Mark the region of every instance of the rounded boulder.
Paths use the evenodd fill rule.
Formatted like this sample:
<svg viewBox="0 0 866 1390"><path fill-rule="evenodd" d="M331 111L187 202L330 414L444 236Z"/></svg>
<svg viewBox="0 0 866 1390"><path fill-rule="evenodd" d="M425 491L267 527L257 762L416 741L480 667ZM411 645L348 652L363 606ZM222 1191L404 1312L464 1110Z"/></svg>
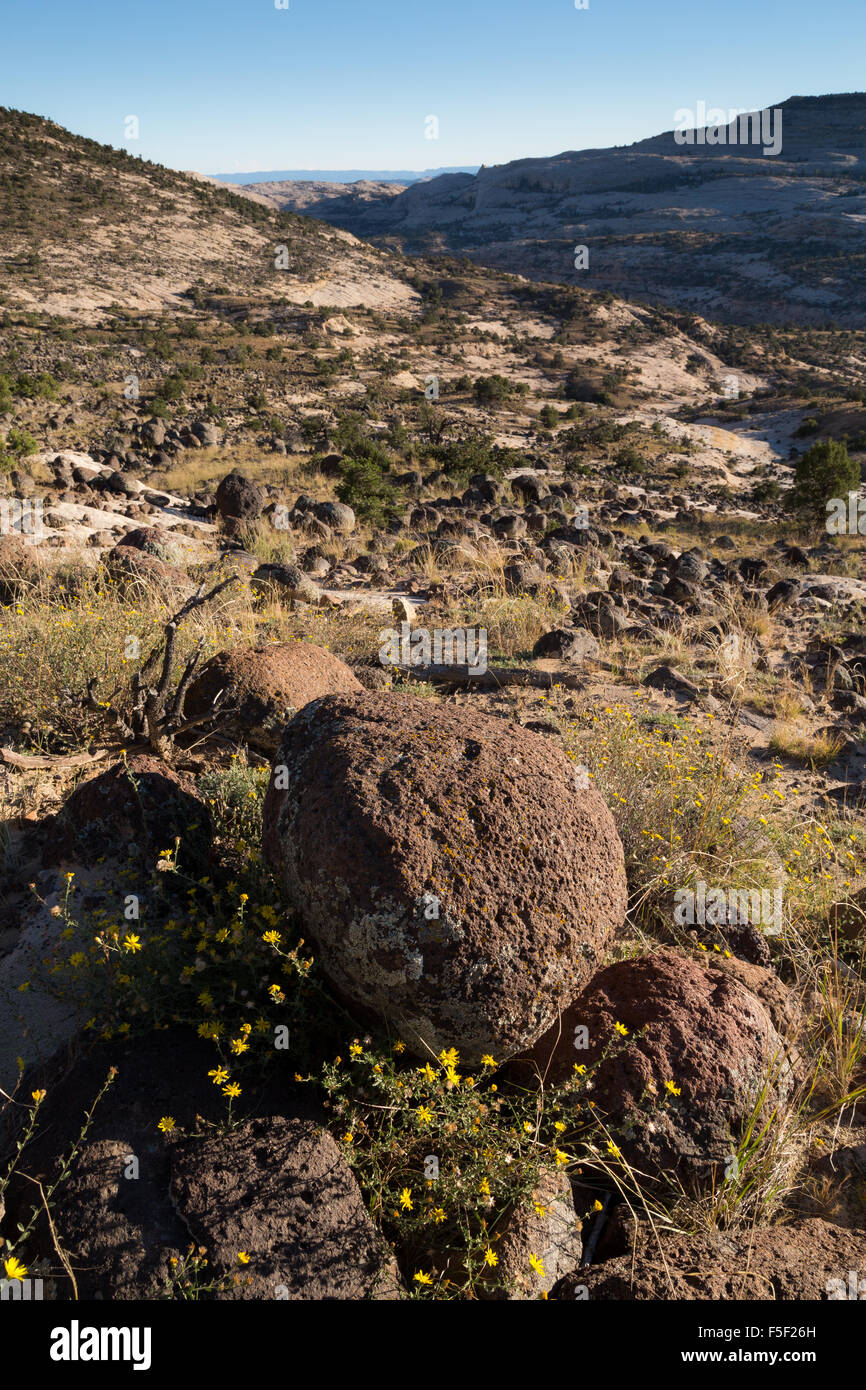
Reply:
<svg viewBox="0 0 866 1390"><path fill-rule="evenodd" d="M291 641L261 648L242 647L222 652L210 659L191 683L185 698L184 713L187 719L199 719L215 712L222 732L265 753L274 754L287 721L309 702L331 693L360 691L362 687L348 666L326 649L305 641Z"/></svg>
<svg viewBox="0 0 866 1390"><path fill-rule="evenodd" d="M144 858L154 863L159 854L180 839L186 862L207 861L211 832L211 816L192 779L148 754L135 754L76 787L46 831L42 862L48 867L71 859L92 866L110 855Z"/></svg>
<svg viewBox="0 0 866 1390"><path fill-rule="evenodd" d="M525 1084L540 1076L551 1086L572 1075L575 1065L583 1065L591 1081L593 1105L609 1126L626 1160L647 1175L677 1171L699 1179L718 1177L734 1157L741 1128L764 1099L771 1106L785 1094L793 1077L792 1057L783 1037L793 1035L798 1015L795 1002L773 971L708 954L695 959L668 948L607 966L596 973L559 1022L526 1055L509 1063L510 1077Z"/></svg>
<svg viewBox="0 0 866 1390"><path fill-rule="evenodd" d="M158 525L137 528L126 533L119 545L126 548L131 548L154 558L167 565L179 566L184 558L183 548L167 529Z"/></svg>
<svg viewBox="0 0 866 1390"><path fill-rule="evenodd" d="M260 516L265 505L266 495L262 488L243 474L235 471L227 475L221 481L216 490L215 503L217 512L222 518L240 521L252 521Z"/></svg>
<svg viewBox="0 0 866 1390"><path fill-rule="evenodd" d="M319 964L335 988L356 1010L393 1024L413 1050L423 1058L455 1046L464 1062L476 1063L488 1052L499 1061L532 1044L577 995L607 937L623 920L627 901L623 851L612 817L596 791L576 785L574 764L547 740L500 719L414 697L367 692L317 700L298 713L284 733L264 807L264 847L318 949Z"/></svg>

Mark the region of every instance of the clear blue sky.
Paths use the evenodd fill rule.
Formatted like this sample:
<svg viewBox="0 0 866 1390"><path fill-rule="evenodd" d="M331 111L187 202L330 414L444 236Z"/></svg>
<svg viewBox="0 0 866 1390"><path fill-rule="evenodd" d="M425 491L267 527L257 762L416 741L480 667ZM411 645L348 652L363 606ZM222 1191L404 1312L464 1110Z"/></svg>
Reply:
<svg viewBox="0 0 866 1390"><path fill-rule="evenodd" d="M0 58L0 104L43 114L80 133L180 169L214 172L306 168L413 168L501 162L518 157L630 142L672 127L676 109L707 106L761 108L790 96L866 89L866 3L855 0L589 0L589 10L575 10L574 0L294 0L282 11L270 0L20 0L5 7ZM140 140L124 139L124 118L139 116ZM439 139L425 139L425 117L438 116Z"/></svg>

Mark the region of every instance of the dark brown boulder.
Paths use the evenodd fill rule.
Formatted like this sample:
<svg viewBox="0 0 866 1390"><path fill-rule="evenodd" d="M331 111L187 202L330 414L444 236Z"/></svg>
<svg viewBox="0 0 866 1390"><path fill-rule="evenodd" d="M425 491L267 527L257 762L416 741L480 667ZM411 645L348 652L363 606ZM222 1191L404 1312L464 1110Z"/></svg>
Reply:
<svg viewBox="0 0 866 1390"><path fill-rule="evenodd" d="M542 569L537 565L519 561L504 567L503 574L506 592L515 595L525 594L535 595L549 583Z"/></svg>
<svg viewBox="0 0 866 1390"><path fill-rule="evenodd" d="M181 838L185 854L206 853L211 817L192 780L148 754L138 754L79 785L68 798L47 835L44 862L49 865L72 859L90 865L105 857L134 853L155 860L161 851L173 848L176 838Z"/></svg>
<svg viewBox="0 0 866 1390"><path fill-rule="evenodd" d="M579 663L585 660L597 660L600 655L600 648L597 639L583 628L556 628L542 635L536 642L532 652L534 658L556 658L570 662Z"/></svg>
<svg viewBox="0 0 866 1390"><path fill-rule="evenodd" d="M232 472L222 479L217 489L215 503L218 514L223 518L241 521L253 521L261 515L266 501L266 494L260 486L239 472Z"/></svg>
<svg viewBox="0 0 866 1390"><path fill-rule="evenodd" d="M188 1140L172 1152L171 1199L194 1240L208 1249L214 1275L230 1276L227 1287L218 1296L224 1299L337 1300L393 1299L401 1297L396 1265L374 1228L355 1178L332 1136L308 1117L256 1117L232 1132L204 1141ZM237 1255L242 1250L250 1262L239 1269Z"/></svg>
<svg viewBox="0 0 866 1390"><path fill-rule="evenodd" d="M627 617L622 596L609 594L605 591L592 591L580 597L575 606L574 615L575 622L584 627L595 637L609 639L614 638L627 626ZM620 599L620 605L615 601Z"/></svg>
<svg viewBox="0 0 866 1390"><path fill-rule="evenodd" d="M276 750L286 723L306 704L327 694L359 692L362 688L351 669L326 649L304 641L292 641L276 645L256 648L243 647L220 653L208 661L191 684L185 699L184 712L187 719L199 719L216 710L220 729L236 739L262 751L273 754Z"/></svg>
<svg viewBox="0 0 866 1390"><path fill-rule="evenodd" d="M159 594L166 603L183 603L196 592L197 586L181 567L164 562L153 553L127 544L125 539L108 551L104 558L107 573L122 592L152 590Z"/></svg>
<svg viewBox="0 0 866 1390"><path fill-rule="evenodd" d="M54 1238L41 1218L27 1250L29 1264L37 1254L50 1262L61 1300L72 1298L72 1286L56 1252L56 1239L72 1263L81 1299L152 1299L171 1276L171 1257L182 1258L190 1238L170 1199L171 1149L156 1128L162 1116L173 1116L179 1129L195 1127L198 1115L215 1124L225 1115L220 1092L204 1079L213 1064L214 1045L176 1029L122 1042L103 1043L77 1057L69 1069L65 1049L45 1069L28 1075L47 1091L36 1136L27 1153L26 1172L42 1174L50 1182L61 1171L66 1155L78 1149L69 1177L59 1188L63 1198L53 1204ZM30 1182L14 1179L7 1190L6 1235L28 1220L39 1194ZM85 1110L92 1106L113 1066L118 1073L97 1106L84 1144L78 1142Z"/></svg>
<svg viewBox="0 0 866 1390"><path fill-rule="evenodd" d="M120 545L127 548L132 548L142 553L153 557L167 565L179 565L183 557L183 549L169 530L160 526L139 527L129 531L124 535Z"/></svg>
<svg viewBox="0 0 866 1390"><path fill-rule="evenodd" d="M501 1226L491 1229L491 1245L498 1257L498 1264L487 1272L478 1290L478 1297L512 1301L534 1300L549 1293L559 1280L579 1266L583 1251L582 1225L576 1214L569 1180L562 1171L543 1173L536 1189L510 1211ZM530 1256L535 1256L543 1270L543 1274L530 1264Z"/></svg>
<svg viewBox="0 0 866 1390"><path fill-rule="evenodd" d="M773 1017L782 1028L789 1022L784 987L773 973L740 961L726 962L708 954L696 960L669 949L610 965L594 975L575 1002L526 1056L513 1060L510 1074L522 1081L541 1074L549 1086L573 1074L575 1065L585 1066L592 1083L591 1099L616 1135L616 1141L627 1161L645 1173L679 1171L703 1178L730 1161L737 1147L737 1134L751 1112L765 1083L770 1100L784 1093L791 1076L790 1062Z"/></svg>
<svg viewBox="0 0 866 1390"><path fill-rule="evenodd" d="M470 1064L488 1052L500 1060L531 1044L575 997L597 953L625 915L626 891L623 851L611 815L595 790L575 788L573 763L545 739L499 719L417 698L366 692L355 697L331 696L308 705L285 730L264 808L264 848L320 950L320 966L349 1002L400 1027L408 1044L422 1056L454 1046Z"/></svg>
<svg viewBox="0 0 866 1390"><path fill-rule="evenodd" d="M331 529L339 534L349 534L355 529L356 521L355 513L351 507L344 503L331 501L316 504L315 515Z"/></svg>
<svg viewBox="0 0 866 1390"><path fill-rule="evenodd" d="M251 577L250 585L254 592L264 594L278 601L282 599L291 602L319 603L322 598L322 592L317 585L294 564L265 563L260 565Z"/></svg>
<svg viewBox="0 0 866 1390"><path fill-rule="evenodd" d="M252 576L261 566L261 562L258 557L243 550L227 550L219 555L219 563L218 578L225 578L229 574L233 573L243 582L249 584Z"/></svg>
<svg viewBox="0 0 866 1390"><path fill-rule="evenodd" d="M700 693L700 687L677 669L667 664L661 664L643 678L642 684L651 688L667 691L677 694L695 695Z"/></svg>

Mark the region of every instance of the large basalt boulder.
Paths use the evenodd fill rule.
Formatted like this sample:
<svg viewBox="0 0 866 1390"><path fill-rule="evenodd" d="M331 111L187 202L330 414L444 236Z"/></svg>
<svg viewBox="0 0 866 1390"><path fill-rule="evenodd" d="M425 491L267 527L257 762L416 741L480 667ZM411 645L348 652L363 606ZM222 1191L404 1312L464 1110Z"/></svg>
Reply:
<svg viewBox="0 0 866 1390"><path fill-rule="evenodd" d="M534 1042L578 993L600 948L625 915L626 891L623 851L611 815L596 791L576 786L573 764L544 738L497 719L417 698L366 692L355 697L331 696L308 705L286 728L264 807L264 848L319 949L319 963L336 989L356 1008L392 1022L421 1057L455 1046L470 1064L488 1052L500 1061Z"/></svg>
<svg viewBox="0 0 866 1390"><path fill-rule="evenodd" d="M522 561L505 566L503 574L506 592L513 595L527 594L534 595L544 588L549 586L549 582L540 566Z"/></svg>
<svg viewBox="0 0 866 1390"><path fill-rule="evenodd" d="M202 447L216 447L220 441L220 430L215 424L202 420L195 420L191 426L191 432L199 441Z"/></svg>
<svg viewBox="0 0 866 1390"><path fill-rule="evenodd" d="M127 548L133 548L143 554L151 556L165 564L174 566L180 564L184 555L183 546L172 536L171 531L159 525L152 526L137 528L126 533L120 545Z"/></svg>
<svg viewBox="0 0 866 1390"><path fill-rule="evenodd" d="M215 711L221 730L237 740L266 753L275 753L287 721L306 704L327 694L360 692L362 687L348 666L324 648L302 641L289 642L258 648L242 647L219 653L208 661L191 684L185 697L184 712L188 719L200 719Z"/></svg>
<svg viewBox="0 0 866 1390"><path fill-rule="evenodd" d="M579 1266L583 1251L582 1226L576 1214L570 1183L563 1172L545 1173L535 1190L508 1214L501 1228L491 1231L491 1245L498 1257L498 1264L488 1272L479 1289L479 1297L513 1301L534 1300L547 1295L561 1279ZM533 1255L538 1263L534 1265L529 1260Z"/></svg>
<svg viewBox="0 0 866 1390"><path fill-rule="evenodd" d="M167 432L164 423L158 419L153 419L144 423L141 428L141 437L147 443L158 448L165 442Z"/></svg>
<svg viewBox="0 0 866 1390"><path fill-rule="evenodd" d="M583 628L556 628L542 635L537 641L533 649L532 656L538 658L557 658L563 661L577 663L587 660L597 660L600 655L600 648L597 639Z"/></svg>
<svg viewBox="0 0 866 1390"><path fill-rule="evenodd" d="M178 841L181 868L198 877L211 871L211 815L192 780L149 755L136 755L76 787L58 814L34 826L26 841L27 877L33 887L17 901L0 884L0 901L11 911L0 920L14 929L0 934L0 1088L16 1088L19 1056L29 1064L48 1059L55 1049L75 1036L92 1015L93 1006L81 989L69 986L69 962L83 938L87 946L98 930L140 930L124 917L131 895L146 904L147 935L154 934L171 910L163 893L166 878L158 870L161 855ZM66 934L66 912L79 925L71 940Z"/></svg>
<svg viewBox="0 0 866 1390"><path fill-rule="evenodd" d="M193 855L206 859L211 816L192 779L148 754L138 754L83 783L73 791L47 831L43 862L47 865L70 861L93 865L108 856L138 857L149 862L180 839L187 859Z"/></svg>
<svg viewBox="0 0 866 1390"><path fill-rule="evenodd" d="M220 1298L303 1300L383 1300L401 1297L396 1263L377 1234L353 1174L333 1137L310 1119L301 1116L253 1118L232 1133L201 1142L190 1139L172 1158L171 1198L194 1239L208 1248L215 1273L235 1276ZM249 1257L241 1278L237 1278L237 1251L242 1250Z"/></svg>
<svg viewBox="0 0 866 1390"><path fill-rule="evenodd" d="M104 561L106 570L112 582L124 593L146 590L159 594L165 602L179 605L195 594L198 586L191 580L184 569L177 565L165 563L154 554L124 542L116 545L105 554Z"/></svg>
<svg viewBox="0 0 866 1390"><path fill-rule="evenodd" d="M587 1067L596 1111L604 1115L626 1160L647 1174L677 1170L702 1179L727 1166L737 1148L737 1135L765 1089L769 1101L783 1096L793 1076L792 1062L779 1030L789 1033L797 1013L775 973L739 961L728 962L709 955L694 959L667 948L653 954L618 962L599 971L549 1032L528 1053L509 1064L512 1077L524 1082L541 1076L549 1086L572 1076L575 1065Z"/></svg>
<svg viewBox="0 0 866 1390"><path fill-rule="evenodd" d="M316 514L318 518L333 530L340 534L350 534L355 529L356 519L353 509L348 504L332 501L327 501L316 505Z"/></svg>
<svg viewBox="0 0 866 1390"><path fill-rule="evenodd" d="M317 585L294 564L266 563L258 566L250 580L250 585L254 592L266 595L279 601L314 603L319 603L322 598L322 592Z"/></svg>
<svg viewBox="0 0 866 1390"><path fill-rule="evenodd" d="M266 494L260 486L239 472L232 472L222 479L217 488L215 502L217 513L223 518L241 521L253 521L261 515L266 501Z"/></svg>
<svg viewBox="0 0 866 1390"><path fill-rule="evenodd" d="M615 638L627 625L625 602L619 595L614 596L604 591L593 591L581 597L575 606L574 615L575 622L586 628L595 637L608 639Z"/></svg>

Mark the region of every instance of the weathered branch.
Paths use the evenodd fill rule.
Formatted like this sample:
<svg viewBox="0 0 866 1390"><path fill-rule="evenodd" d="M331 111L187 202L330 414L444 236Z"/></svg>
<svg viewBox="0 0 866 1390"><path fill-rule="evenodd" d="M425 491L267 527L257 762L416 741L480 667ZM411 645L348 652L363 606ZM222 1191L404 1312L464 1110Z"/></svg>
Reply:
<svg viewBox="0 0 866 1390"><path fill-rule="evenodd" d="M86 766L99 761L107 756L108 750L102 749L92 754L86 753L71 755L23 755L6 748L0 748L0 759L9 765L24 770L68 768Z"/></svg>
<svg viewBox="0 0 866 1390"><path fill-rule="evenodd" d="M198 642L194 651L188 660L170 707L169 718L173 724L178 719L188 687L191 681L204 647L204 640L202 636Z"/></svg>
<svg viewBox="0 0 866 1390"><path fill-rule="evenodd" d="M204 722L213 717L214 709L203 720L183 721L181 715L184 700L204 647L204 637L200 638L193 652L186 661L179 683L171 697L171 690L177 639L180 625L190 614L213 600L228 587L238 582L237 575L230 575L206 591L206 581L202 581L195 593L186 600L164 626L162 643L156 646L132 676L130 709L123 715L113 708L108 711L125 741L129 743L145 743L163 760L169 760L172 741L176 733ZM87 683L86 703L88 708L104 710L104 704L97 701L95 693L96 678Z"/></svg>

